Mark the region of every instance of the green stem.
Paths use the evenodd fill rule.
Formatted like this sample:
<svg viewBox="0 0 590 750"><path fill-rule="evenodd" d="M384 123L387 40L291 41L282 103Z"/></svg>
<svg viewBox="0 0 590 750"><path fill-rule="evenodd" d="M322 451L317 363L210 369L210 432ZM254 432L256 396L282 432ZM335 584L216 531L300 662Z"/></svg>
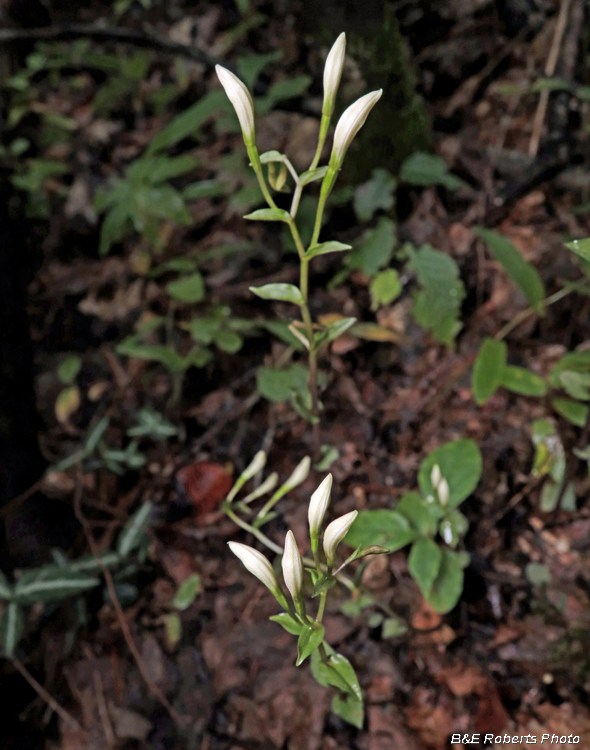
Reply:
<svg viewBox="0 0 590 750"><path fill-rule="evenodd" d="M313 159L308 171L310 171L316 168L319 162L329 127L331 117L330 115L322 114L317 148Z"/></svg>
<svg viewBox="0 0 590 750"><path fill-rule="evenodd" d="M277 207L266 184L259 156L256 148L253 144L252 146L247 146L248 155L252 166L257 178L264 197L270 207L276 209Z"/></svg>
<svg viewBox="0 0 590 750"><path fill-rule="evenodd" d="M321 623L323 618L324 612L327 596L327 591L323 591L320 595L320 602L316 619L316 623Z"/></svg>
<svg viewBox="0 0 590 750"><path fill-rule="evenodd" d="M284 553L284 549L270 540L267 536L251 525L244 521L230 509L226 507L224 510L225 514L239 526L246 531L250 533L254 536L266 546L277 554L281 555Z"/></svg>
<svg viewBox="0 0 590 750"><path fill-rule="evenodd" d="M515 328L522 322L534 314L538 314L538 310L531 308L526 308L528 309L519 312L496 334L495 339L498 341L502 341ZM543 300L542 304L544 308L549 306L560 300L570 294L574 290L570 289L562 289Z"/></svg>

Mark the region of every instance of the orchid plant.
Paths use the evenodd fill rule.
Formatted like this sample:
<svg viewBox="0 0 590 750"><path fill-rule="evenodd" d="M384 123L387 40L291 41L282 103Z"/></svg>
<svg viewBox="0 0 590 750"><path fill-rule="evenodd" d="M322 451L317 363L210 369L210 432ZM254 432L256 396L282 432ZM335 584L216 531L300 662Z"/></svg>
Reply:
<svg viewBox="0 0 590 750"><path fill-rule="evenodd" d="M320 404L318 392L318 354L321 348L338 337L357 321L353 318L342 318L325 327L313 322L309 306L309 263L315 257L329 253L350 250L352 246L335 241L320 241L320 232L326 202L333 188L347 151L352 141L366 120L367 116L382 94L382 90L374 91L363 96L346 109L336 125L330 159L327 166L318 167L330 124L345 58L346 38L342 32L327 56L324 72L324 96L317 148L308 170L298 175L287 155L272 150L259 155L255 141L255 125L253 101L248 89L232 72L218 65L216 71L220 81L237 114L249 158L268 207L257 210L244 217L250 220L279 221L287 224L296 247L300 263L299 286L285 283L273 283L251 288L252 292L261 298L293 303L301 309L301 321L291 321L290 332L301 342L308 352L309 366L309 403L299 405L313 426L314 454L317 461L320 454ZM321 179L321 186L310 244L305 248L295 221L303 189L307 185ZM268 187L279 192L283 189L289 172L295 184L289 212L278 207ZM268 185L263 170L263 163L268 165Z"/></svg>
<svg viewBox="0 0 590 750"><path fill-rule="evenodd" d="M358 511L349 512L328 524L322 534L324 519L329 504L332 486L332 475L328 474L311 496L308 511L310 546L313 559L302 558L293 532L289 530L286 535L283 549L265 536L258 528L247 523L235 513L231 506L237 494L247 480L263 468L266 458L261 450L239 478L230 492L223 507L227 515L252 534L267 547L281 556L282 575L288 596L277 578L273 567L265 555L253 547L237 542L228 542L231 550L251 573L268 588L284 611L270 618L291 634L298 636L296 666L300 665L310 656L312 675L321 685L334 687L337 691L332 703L332 710L348 722L360 728L364 719L363 696L355 671L347 659L334 651L324 639L325 629L322 623L328 592L338 581L354 589L354 584L341 574L345 567L354 560L371 555L389 552L386 548L377 546L359 547L339 565L338 549L357 517ZM291 489L305 479L309 470L309 458L305 458L282 487ZM253 499L260 496L276 486L276 475L271 475L257 490L236 504L243 508ZM316 612L313 616L304 596L308 591L313 598L320 597ZM323 561L320 555L320 545L323 549ZM278 490L269 503L277 496Z"/></svg>

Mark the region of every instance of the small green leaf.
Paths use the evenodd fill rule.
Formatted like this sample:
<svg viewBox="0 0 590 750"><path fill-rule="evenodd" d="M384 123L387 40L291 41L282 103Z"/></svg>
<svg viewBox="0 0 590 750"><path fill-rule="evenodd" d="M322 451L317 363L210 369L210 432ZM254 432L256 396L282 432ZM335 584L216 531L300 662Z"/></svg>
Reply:
<svg viewBox="0 0 590 750"><path fill-rule="evenodd" d="M172 606L180 611L188 609L193 603L201 588L201 577L197 574L192 574L184 580L178 589L172 601Z"/></svg>
<svg viewBox="0 0 590 750"><path fill-rule="evenodd" d="M584 427L587 419L589 407L582 403L564 398L554 398L551 402L553 408L570 422L580 427Z"/></svg>
<svg viewBox="0 0 590 750"><path fill-rule="evenodd" d="M63 385L69 385L73 383L81 370L82 365L82 361L80 357L76 355L69 356L60 363L57 369L57 374L60 381Z"/></svg>
<svg viewBox="0 0 590 750"><path fill-rule="evenodd" d="M268 208L266 209L259 209L249 214L244 216L244 218L249 220L270 221L280 221L288 223L292 220L290 215L286 210Z"/></svg>
<svg viewBox="0 0 590 750"><path fill-rule="evenodd" d="M397 504L395 510L405 516L417 533L423 536L432 536L436 533L438 521L441 517L443 512L439 503L433 498L431 502L416 492L411 492L405 494Z"/></svg>
<svg viewBox="0 0 590 750"><path fill-rule="evenodd" d="M388 170L381 168L376 168L372 170L370 179L361 185L355 190L353 206L358 219L362 222L368 222L378 210L390 211L395 204L394 193L398 183Z"/></svg>
<svg viewBox="0 0 590 750"><path fill-rule="evenodd" d="M372 605L376 602L373 597L364 593L357 599L351 599L342 603L340 606L340 611L347 616L352 617L356 617L360 615L363 609Z"/></svg>
<svg viewBox="0 0 590 750"><path fill-rule="evenodd" d="M324 663L321 658L318 649L311 654L311 668L312 674L318 683L325 687L331 686L336 688L341 691L354 695L353 689L340 674L340 673L329 664Z"/></svg>
<svg viewBox="0 0 590 750"><path fill-rule="evenodd" d="M371 300L372 300L371 309L375 312L381 305L390 304L398 297L402 290L402 286L398 272L394 269L387 269L377 274L371 282L370 288Z"/></svg>
<svg viewBox="0 0 590 750"><path fill-rule="evenodd" d="M306 251L303 258L309 259L321 255L334 252L340 252L352 249L352 246L336 241L328 241L313 246Z"/></svg>
<svg viewBox="0 0 590 750"><path fill-rule="evenodd" d="M445 186L450 190L456 190L461 188L468 187L467 183L451 173L447 164L442 158L432 154L424 152L415 152L404 161L401 167L399 175L400 181L419 186L428 186L438 184Z"/></svg>
<svg viewBox="0 0 590 750"><path fill-rule="evenodd" d="M146 501L130 518L121 532L118 540L117 549L118 554L122 557L126 557L129 553L140 546L148 528L150 523L153 506L152 501Z"/></svg>
<svg viewBox="0 0 590 750"><path fill-rule="evenodd" d="M314 677L319 684L325 686L331 685L335 687L339 687L362 702L362 691L355 671L348 659L342 655L335 652L333 648L328 644L324 642L324 648L328 657L328 664L324 664L320 654L316 651L312 654L311 663L311 670ZM334 672L337 673L340 679L338 685L331 681L334 677ZM323 669L320 665L323 665L329 669Z"/></svg>
<svg viewBox="0 0 590 750"><path fill-rule="evenodd" d="M257 387L262 396L273 402L280 402L289 400L293 391L299 391L307 389L308 372L306 368L298 364L294 364L286 368L260 367L257 371Z"/></svg>
<svg viewBox="0 0 590 750"><path fill-rule="evenodd" d="M547 385L542 377L523 368L514 366L506 366L503 371L501 377L501 385L509 390L523 395L532 396L544 396L547 391Z"/></svg>
<svg viewBox="0 0 590 750"><path fill-rule="evenodd" d="M343 696L337 694L333 697L332 704L332 710L336 715L340 716L343 720L361 730L364 722L364 706L362 701L348 693Z"/></svg>
<svg viewBox="0 0 590 750"><path fill-rule="evenodd" d="M521 290L531 306L541 313L544 309L545 289L541 278L536 268L526 261L516 247L504 236L492 230L479 227L475 231L485 243L493 256L504 268L507 274Z"/></svg>
<svg viewBox="0 0 590 750"><path fill-rule="evenodd" d="M0 622L0 637L4 654L8 658L13 656L24 629L24 618L22 608L15 602L10 602L5 609Z"/></svg>
<svg viewBox="0 0 590 750"><path fill-rule="evenodd" d="M463 439L444 444L430 454L421 464L418 479L422 493L427 497L436 495L431 479L432 468L438 463L442 476L447 480L449 487L449 495L448 508L453 509L466 499L474 490L479 482L482 471L482 458L478 446L473 440Z"/></svg>
<svg viewBox="0 0 590 750"><path fill-rule="evenodd" d="M318 648L323 641L325 630L323 625L315 623L311 626L304 626L298 640L298 657L296 662L296 666L300 666L306 658Z"/></svg>
<svg viewBox="0 0 590 750"><path fill-rule="evenodd" d="M272 283L259 287L249 287L251 291L260 298L294 303L299 306L303 306L304 302L300 289L294 285L285 283Z"/></svg>
<svg viewBox="0 0 590 750"><path fill-rule="evenodd" d="M408 560L408 568L411 574L416 581L424 596L429 593L438 575L442 559L442 552L439 546L432 540L422 536L413 543Z"/></svg>
<svg viewBox="0 0 590 750"><path fill-rule="evenodd" d="M228 330L220 330L215 336L215 343L217 347L223 351L231 354L235 354L242 348L244 341L242 337L236 332Z"/></svg>
<svg viewBox="0 0 590 750"><path fill-rule="evenodd" d="M582 373L586 373L590 372L590 351L574 351L566 354L557 362L551 370L549 377L549 381L552 387L557 388L562 387L561 374L566 371Z"/></svg>
<svg viewBox="0 0 590 750"><path fill-rule="evenodd" d="M408 630L408 626L406 622L400 618L389 618L385 619L382 626L381 635L382 639L390 639L404 635Z"/></svg>
<svg viewBox="0 0 590 750"><path fill-rule="evenodd" d="M541 586L550 583L551 579L551 574L548 567L542 564L531 562L525 566L525 574L528 581L535 586Z"/></svg>
<svg viewBox="0 0 590 750"><path fill-rule="evenodd" d="M503 374L506 367L507 353L507 345L503 342L487 337L481 346L474 366L472 383L473 391L476 401L480 405L486 402L494 393L501 383Z"/></svg>
<svg viewBox="0 0 590 750"><path fill-rule="evenodd" d="M300 623L295 621L288 613L284 612L277 615L271 616L270 620L279 624L290 634L299 636L303 631L304 626Z"/></svg>
<svg viewBox="0 0 590 750"><path fill-rule="evenodd" d="M563 388L572 398L585 401L590 399L590 374L567 370L559 373L559 377L560 383Z"/></svg>
<svg viewBox="0 0 590 750"><path fill-rule="evenodd" d="M363 236L360 246L348 255L345 260L346 266L351 270L358 269L372 277L382 268L388 264L393 254L397 241L397 237L395 224L389 218L381 216L375 227L367 231Z"/></svg>
<svg viewBox="0 0 590 750"><path fill-rule="evenodd" d="M343 334L356 323L356 318L350 317L352 318L342 318L327 326L314 337L314 345L316 349L331 342Z"/></svg>
<svg viewBox="0 0 590 750"><path fill-rule="evenodd" d="M459 554L447 549L443 549L440 567L438 575L426 598L429 604L439 613L444 614L453 609L456 605L462 593L464 580L463 561Z"/></svg>
<svg viewBox="0 0 590 750"><path fill-rule="evenodd" d="M553 423L546 420L536 420L532 426L532 440L536 450L532 472L533 476L538 477L548 474L557 482L561 483L565 475L566 463L563 445Z"/></svg>
<svg viewBox="0 0 590 750"><path fill-rule="evenodd" d="M344 540L345 543L353 547L364 547L374 545L383 546L392 552L402 548L413 541L416 537L416 533L405 516L395 510L380 509L378 510L360 511Z"/></svg>
<svg viewBox="0 0 590 750"><path fill-rule="evenodd" d="M175 612L166 615L164 620L167 646L172 650L176 648L182 637L182 622L180 616Z"/></svg>
<svg viewBox="0 0 590 750"><path fill-rule="evenodd" d="M322 574L315 582L313 591L312 598L319 596L322 592L327 591L334 587L336 583L336 579L330 575Z"/></svg>
<svg viewBox="0 0 590 750"><path fill-rule="evenodd" d="M585 260L590 261L590 238L579 240L575 240L565 245L567 248Z"/></svg>
<svg viewBox="0 0 590 750"><path fill-rule="evenodd" d="M302 173L299 177L299 182L302 187L314 181L322 179L325 175L327 173L328 167L326 166L307 171Z"/></svg>
<svg viewBox="0 0 590 750"><path fill-rule="evenodd" d="M190 304L199 302L205 297L205 286L201 273L197 272L193 274L168 283L166 289L171 298L180 302Z"/></svg>
<svg viewBox="0 0 590 750"><path fill-rule="evenodd" d="M284 162L285 156L276 150L271 150L260 154L260 162L264 164L272 162Z"/></svg>

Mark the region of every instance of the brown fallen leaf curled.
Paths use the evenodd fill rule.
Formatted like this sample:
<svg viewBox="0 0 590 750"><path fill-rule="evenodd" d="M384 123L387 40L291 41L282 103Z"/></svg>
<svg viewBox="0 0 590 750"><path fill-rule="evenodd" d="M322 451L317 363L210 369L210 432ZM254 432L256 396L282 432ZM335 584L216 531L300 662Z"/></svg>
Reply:
<svg viewBox="0 0 590 750"><path fill-rule="evenodd" d="M199 515L204 515L216 510L233 485L233 479L224 466L207 462L197 462L180 469L175 476L180 488L186 497L195 507Z"/></svg>

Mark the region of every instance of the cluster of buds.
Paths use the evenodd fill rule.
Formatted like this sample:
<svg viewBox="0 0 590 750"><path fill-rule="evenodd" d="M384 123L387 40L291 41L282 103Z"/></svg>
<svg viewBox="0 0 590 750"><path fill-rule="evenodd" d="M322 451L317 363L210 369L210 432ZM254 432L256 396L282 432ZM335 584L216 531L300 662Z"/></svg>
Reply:
<svg viewBox="0 0 590 750"><path fill-rule="evenodd" d="M312 495L309 506L308 514L311 545L318 575L330 576L335 565L337 548L346 535L356 518L358 511L352 511L328 524L323 535L323 549L327 563L323 564L319 561L318 552L324 518L330 499L333 475L329 474ZM285 585L291 596L297 618L303 623L308 623L304 599L304 565L293 532L289 530L286 536L282 561L282 572ZM268 559L256 549L237 542L229 542L230 549L241 560L245 567L269 589L284 609L293 615L293 608L289 603Z"/></svg>
<svg viewBox="0 0 590 750"><path fill-rule="evenodd" d="M440 468L436 463L431 470L431 482L434 489L437 494L440 503L443 508L446 508L449 498L449 488L448 481L442 476Z"/></svg>
<svg viewBox="0 0 590 750"><path fill-rule="evenodd" d="M362 96L345 110L338 122L335 130L332 150L328 168L322 187L322 193L331 190L346 153L352 141L365 122L370 111L382 95L382 90L377 90ZM238 117L243 137L253 167L256 171L260 164L258 153L255 144L254 113L253 100L247 88L239 78L224 67L217 65L216 70L219 79ZM345 59L346 45L345 33L341 33L330 50L326 60L323 79L324 93L318 153L320 152L329 127L330 119L334 110L336 95L340 82Z"/></svg>

